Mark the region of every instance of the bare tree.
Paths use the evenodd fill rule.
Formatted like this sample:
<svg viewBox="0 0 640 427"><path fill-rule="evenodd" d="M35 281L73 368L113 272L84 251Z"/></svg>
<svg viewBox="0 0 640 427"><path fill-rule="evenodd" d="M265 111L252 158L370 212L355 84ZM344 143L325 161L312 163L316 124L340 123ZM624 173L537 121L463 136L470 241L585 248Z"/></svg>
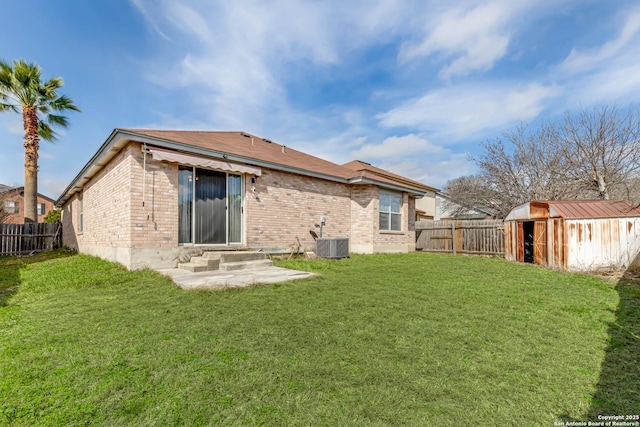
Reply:
<svg viewBox="0 0 640 427"><path fill-rule="evenodd" d="M580 184L581 189L593 194L602 199L610 199L613 193L618 197L624 196L630 182L638 175L638 167L640 163L640 109L636 106L622 111L612 107L582 109L576 114L567 113L565 117L562 136L573 155L570 158L570 167L567 172L569 177Z"/></svg>
<svg viewBox="0 0 640 427"><path fill-rule="evenodd" d="M6 211L4 202L5 202L6 197L6 193L0 193L0 224L3 224L7 218L10 214Z"/></svg>
<svg viewBox="0 0 640 427"><path fill-rule="evenodd" d="M471 209L480 209L492 212L501 212L500 198L497 194L493 194L493 189L490 183L486 181L482 175L470 175L456 178L447 182L443 191L449 198L445 198L442 202L443 209L454 217L465 215Z"/></svg>
<svg viewBox="0 0 640 427"><path fill-rule="evenodd" d="M640 191L636 189L640 178L640 108L631 106L624 110L608 107L585 109L573 114L567 113L562 122L544 124L533 130L522 124L500 138L485 142L483 155L474 159L480 171L476 176L458 178L446 184L444 190L451 196L469 206L484 206L489 207L504 216L515 206L533 200L582 199L597 198L608 199L612 197L639 201Z"/></svg>
<svg viewBox="0 0 640 427"><path fill-rule="evenodd" d="M575 186L565 178L570 155L568 148L559 134L558 127L553 124L544 124L537 129L532 130L523 123L513 130L505 134L503 138L487 141L483 144L484 152L479 158L474 159L480 170L479 175L451 181L445 185L445 191L454 198L462 201L469 206L484 206L490 208L500 216L504 216L515 206L531 200L545 200L575 197Z"/></svg>

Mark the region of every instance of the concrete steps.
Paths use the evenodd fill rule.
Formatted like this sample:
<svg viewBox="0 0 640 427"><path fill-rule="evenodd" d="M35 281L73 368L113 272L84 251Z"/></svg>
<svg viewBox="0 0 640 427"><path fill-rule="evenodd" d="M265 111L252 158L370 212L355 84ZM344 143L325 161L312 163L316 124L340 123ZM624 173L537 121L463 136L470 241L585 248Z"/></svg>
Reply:
<svg viewBox="0 0 640 427"><path fill-rule="evenodd" d="M262 252L244 251L209 251L203 253L202 256L197 256L191 257L190 262L178 264L178 268L192 272L215 271L232 271L266 267L273 265L272 261L268 259L266 253Z"/></svg>
<svg viewBox="0 0 640 427"><path fill-rule="evenodd" d="M220 264L220 271L228 271L245 270L264 267L268 267L273 266L273 261L266 259L261 260L256 260L233 262L228 262Z"/></svg>
<svg viewBox="0 0 640 427"><path fill-rule="evenodd" d="M215 270L216 269L211 269L206 266L207 265L200 264L193 262L188 262L186 263L180 263L178 264L178 268L184 270L192 272L196 272L209 271Z"/></svg>

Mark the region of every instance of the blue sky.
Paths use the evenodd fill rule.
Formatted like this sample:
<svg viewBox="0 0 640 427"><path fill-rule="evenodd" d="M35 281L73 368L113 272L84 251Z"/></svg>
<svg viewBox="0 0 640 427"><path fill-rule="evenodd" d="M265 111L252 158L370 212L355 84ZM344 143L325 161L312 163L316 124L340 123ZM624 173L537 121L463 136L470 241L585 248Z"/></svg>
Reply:
<svg viewBox="0 0 640 427"><path fill-rule="evenodd" d="M640 5L639 1L541 0L434 1L428 0L273 1L157 0L4 0L0 42L0 57L9 60L21 58L41 65L45 79L55 75L65 78L62 92L73 98L83 113L69 113L71 125L54 144L41 142L39 191L55 199L116 127L221 130L243 130L338 163L359 159L440 188L447 180L476 172L470 157L481 153L481 142L500 136L522 121L533 125L560 117L565 111L602 104L623 106L640 100ZM18 113L0 113L0 183L23 185L22 123Z"/></svg>

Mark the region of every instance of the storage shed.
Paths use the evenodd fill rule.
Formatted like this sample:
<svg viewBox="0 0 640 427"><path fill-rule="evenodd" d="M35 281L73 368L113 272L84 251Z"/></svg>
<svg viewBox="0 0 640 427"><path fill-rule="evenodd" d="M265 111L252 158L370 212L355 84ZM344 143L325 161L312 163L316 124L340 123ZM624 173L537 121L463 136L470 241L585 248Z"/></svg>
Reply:
<svg viewBox="0 0 640 427"><path fill-rule="evenodd" d="M607 268L627 268L636 261L640 248L640 208L635 207L627 200L556 200L554 201L532 201L514 208L505 219L505 256L506 260L532 263L570 271L590 271Z"/></svg>

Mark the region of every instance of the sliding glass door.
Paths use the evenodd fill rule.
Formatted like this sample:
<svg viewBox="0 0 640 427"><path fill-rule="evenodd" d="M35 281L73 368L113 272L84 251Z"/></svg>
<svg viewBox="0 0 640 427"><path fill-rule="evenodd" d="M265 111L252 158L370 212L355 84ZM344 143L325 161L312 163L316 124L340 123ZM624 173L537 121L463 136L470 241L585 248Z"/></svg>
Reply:
<svg viewBox="0 0 640 427"><path fill-rule="evenodd" d="M228 175L228 243L242 243L242 177L239 175Z"/></svg>
<svg viewBox="0 0 640 427"><path fill-rule="evenodd" d="M179 171L178 211L179 223L179 243L193 243L193 193L194 187L193 172L193 168L180 166Z"/></svg>
<svg viewBox="0 0 640 427"><path fill-rule="evenodd" d="M179 242L183 244L217 244L242 243L242 180L240 175L231 175L226 173L204 169L180 166L179 171Z"/></svg>

